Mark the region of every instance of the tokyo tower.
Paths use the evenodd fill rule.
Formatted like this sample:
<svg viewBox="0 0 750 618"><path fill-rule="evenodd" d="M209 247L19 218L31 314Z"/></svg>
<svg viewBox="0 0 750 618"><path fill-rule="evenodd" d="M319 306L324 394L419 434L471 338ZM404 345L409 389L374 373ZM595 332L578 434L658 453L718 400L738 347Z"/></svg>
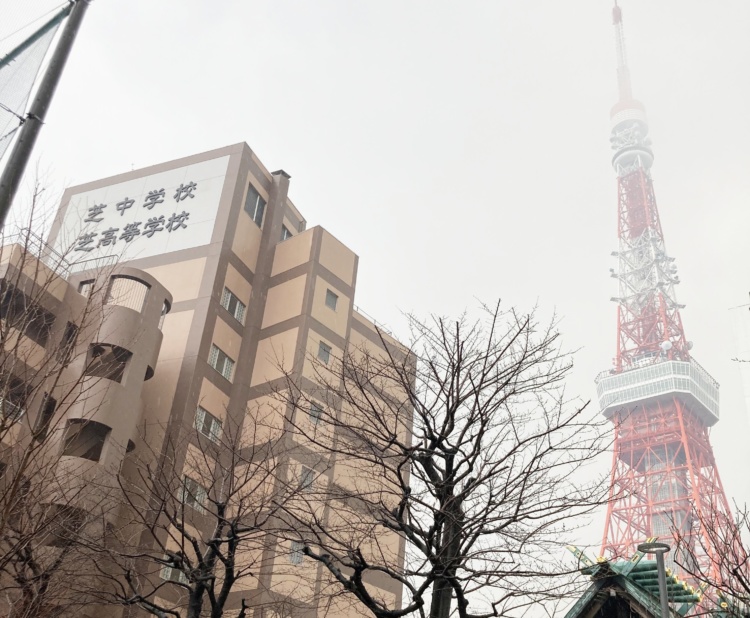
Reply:
<svg viewBox="0 0 750 618"><path fill-rule="evenodd" d="M611 112L613 164L617 177L617 221L619 242L617 271L611 273L619 282L619 295L611 300L617 302L617 344L614 368L597 376L597 395L602 413L614 424L615 434L610 497L601 550L601 556L631 558L637 545L653 535L671 544L670 562L712 578L721 578L718 555L727 548L717 547L716 539L737 539L709 439L709 428L719 421L719 384L691 357L691 343L686 339L674 290L679 281L674 260L666 251L651 174L653 156L644 106L633 98L623 36L622 13L615 0L613 16L616 38L619 99Z"/></svg>

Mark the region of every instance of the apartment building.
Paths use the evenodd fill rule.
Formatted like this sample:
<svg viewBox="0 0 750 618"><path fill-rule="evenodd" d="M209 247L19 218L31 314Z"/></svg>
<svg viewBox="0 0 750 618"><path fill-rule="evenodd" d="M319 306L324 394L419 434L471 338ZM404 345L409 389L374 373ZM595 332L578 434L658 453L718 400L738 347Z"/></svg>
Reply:
<svg viewBox="0 0 750 618"><path fill-rule="evenodd" d="M66 189L47 242L32 257L22 244L7 239L0 255L4 317L25 313L24 332L13 333L14 350L24 349L24 361L12 371L16 390L6 388L5 417L27 418L26 429L8 433L5 448L11 450L13 441L33 440L55 419L55 436L47 445L58 466L69 467L77 487L102 485L97 479L121 476L137 479L136 458L151 452L154 462L185 470L180 497L194 511L189 524L198 536L214 521L204 516L208 489L190 470L210 469L226 458L221 445L242 439L243 452L283 430L295 434L290 402L279 396L293 380L301 391L312 427L328 402L319 369L355 349L408 351L355 306L358 256L322 227L310 227L289 197L290 176L282 170L270 173L244 142ZM323 598L330 579L321 565L304 557L293 535L274 533L249 560L252 574L233 586L225 615L236 615L244 602L259 609L254 616L357 616L356 604ZM353 470L298 440L276 468L305 487L314 483L344 483ZM62 381L86 392L67 407L55 406L56 386L35 385L33 397L24 397L29 382L50 379L36 367L46 355L70 354ZM179 584L183 575L167 563L150 575L158 589L151 600L183 611L187 599ZM405 547L401 537L385 534L377 545L396 563L403 563ZM386 578L371 585L390 607L400 604L401 587ZM104 511L113 528L121 524L122 513L103 496L85 498ZM334 516L332 504L318 504L322 518ZM181 548L167 540L165 554L179 553ZM91 615L115 615L111 606ZM125 615L142 615L134 604ZM75 335L74 350L65 344ZM258 461L258 450L248 461Z"/></svg>

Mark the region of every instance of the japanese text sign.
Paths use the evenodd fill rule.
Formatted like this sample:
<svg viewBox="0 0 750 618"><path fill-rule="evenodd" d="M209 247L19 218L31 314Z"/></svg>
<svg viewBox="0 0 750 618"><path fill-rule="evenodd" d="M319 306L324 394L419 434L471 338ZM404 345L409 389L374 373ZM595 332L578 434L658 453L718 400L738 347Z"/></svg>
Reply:
<svg viewBox="0 0 750 618"><path fill-rule="evenodd" d="M117 256L126 261L199 246L210 243L228 165L229 157L225 156L172 170L156 173L74 194L70 197L60 229L54 239L55 249L65 254L71 262L95 259L107 256Z"/></svg>

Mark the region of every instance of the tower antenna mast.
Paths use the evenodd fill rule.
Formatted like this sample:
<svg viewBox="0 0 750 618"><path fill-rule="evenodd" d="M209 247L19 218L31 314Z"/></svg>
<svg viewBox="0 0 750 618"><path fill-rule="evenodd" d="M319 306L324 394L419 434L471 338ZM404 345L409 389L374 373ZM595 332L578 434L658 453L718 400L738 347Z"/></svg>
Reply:
<svg viewBox="0 0 750 618"><path fill-rule="evenodd" d="M633 98L626 53L621 7L614 1L613 16L617 57L618 101L611 112L612 163L617 176L617 197L618 269L611 274L619 282L619 294L611 300L617 303L617 336L614 366L597 377L597 393L602 413L614 423L615 437L609 501L601 552L606 558L630 558L640 542L649 537L672 538L671 566L692 564L694 571L719 583L728 576L720 571L720 557L729 547L717 547L716 538L737 545L737 536L709 440L709 428L719 420L719 385L692 357L685 335L674 287L680 282L674 260L667 253L650 171L654 160L644 105ZM730 547L741 555L742 547Z"/></svg>

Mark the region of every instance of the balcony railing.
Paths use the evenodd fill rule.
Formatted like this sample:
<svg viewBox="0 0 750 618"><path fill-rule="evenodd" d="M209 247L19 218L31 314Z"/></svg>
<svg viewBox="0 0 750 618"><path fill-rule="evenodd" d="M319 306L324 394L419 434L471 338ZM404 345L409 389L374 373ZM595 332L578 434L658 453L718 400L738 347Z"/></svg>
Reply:
<svg viewBox="0 0 750 618"><path fill-rule="evenodd" d="M684 393L695 401L698 413L707 424L712 425L719 420L719 385L698 362L691 361L662 361L617 373L605 372L596 377L597 393L601 410L606 416L629 404L643 400L656 398L673 393Z"/></svg>
<svg viewBox="0 0 750 618"><path fill-rule="evenodd" d="M103 268L112 265L116 262L116 256L106 256L101 258L77 260L70 255L64 255L45 242L43 238L28 228L22 228L14 233L0 236L0 245L6 247L17 245L33 256L60 277L67 280L73 273Z"/></svg>

